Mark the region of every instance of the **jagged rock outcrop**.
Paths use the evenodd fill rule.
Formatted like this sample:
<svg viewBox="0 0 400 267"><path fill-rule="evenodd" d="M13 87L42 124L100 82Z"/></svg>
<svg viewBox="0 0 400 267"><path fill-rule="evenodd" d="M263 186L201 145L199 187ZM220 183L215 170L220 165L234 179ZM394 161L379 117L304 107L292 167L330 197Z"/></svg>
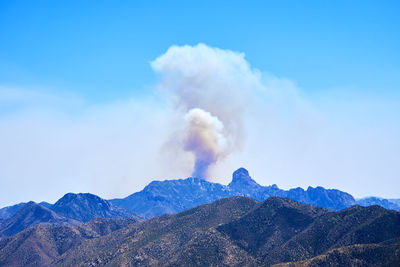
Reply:
<svg viewBox="0 0 400 267"><path fill-rule="evenodd" d="M306 190L300 188L292 189L287 191L278 188L277 185L267 186L262 186L250 177L249 172L244 168L240 168L233 173L231 183L227 186L216 183L209 182L198 178L191 178L175 180L156 181L152 182L141 191L122 199L114 199L109 201L115 205L147 218L158 216L164 214L173 214L196 206L214 201L221 198L233 196L246 196L261 201L273 196L286 197L301 202L333 210L338 210L349 207L355 204L355 200L350 194L334 189L325 189L321 187L314 188L310 187Z"/></svg>

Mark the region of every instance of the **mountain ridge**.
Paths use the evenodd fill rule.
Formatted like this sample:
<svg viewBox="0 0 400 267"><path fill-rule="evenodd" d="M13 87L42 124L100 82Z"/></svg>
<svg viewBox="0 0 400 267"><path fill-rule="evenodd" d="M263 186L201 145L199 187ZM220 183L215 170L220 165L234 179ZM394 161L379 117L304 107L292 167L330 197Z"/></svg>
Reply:
<svg viewBox="0 0 400 267"><path fill-rule="evenodd" d="M110 202L92 194L86 193L75 194L71 193L67 193L54 204L48 204L42 202L38 204L32 201L27 203L23 203L12 215L0 221L0 238L14 235L28 228L38 224L72 225L76 225L81 222L87 222L97 217L104 218L123 218L134 217L134 214L119 207L114 206Z"/></svg>
<svg viewBox="0 0 400 267"><path fill-rule="evenodd" d="M262 202L240 196L221 199L177 214L155 217L141 223L131 225L110 235L88 241L64 254L56 261L57 265L64 266L76 265L85 266L97 265L104 266L208 266L212 265L245 266L266 266L287 262L294 263L328 253L333 249L338 249L357 244L370 244L386 250L388 256L394 256L397 250L393 249L382 243L392 240L393 246L400 244L400 213L376 206L366 207L356 206L339 211L332 211L284 198L272 197ZM344 252L346 257L355 261L356 257Z"/></svg>
<svg viewBox="0 0 400 267"><path fill-rule="evenodd" d="M0 222L0 237L11 236L20 232L29 227L39 224L43 223L52 224L68 224L73 225L77 223L77 221L61 216L53 211L41 205L32 201L27 203L21 208L11 217Z"/></svg>
<svg viewBox="0 0 400 267"><path fill-rule="evenodd" d="M101 198L93 194L87 193L80 193L76 194L72 193L67 193L54 204L49 208L53 211L62 216L83 222L87 222L95 217L110 218L125 218L135 215L119 207L116 207L108 201Z"/></svg>
<svg viewBox="0 0 400 267"><path fill-rule="evenodd" d="M383 262L393 265L400 264L400 259L397 253L400 247L400 213L377 206L362 207L357 205L338 211L333 211L281 197L271 197L263 201L241 196L235 196L222 199L174 214L167 214L146 220L118 218L95 218L88 222L73 225L53 224L37 224L13 236L0 239L0 266L20 266L24 265L47 266L218 266L285 266L300 266L335 265L362 262L364 266L375 266ZM381 259L379 255L385 255L386 259Z"/></svg>
<svg viewBox="0 0 400 267"><path fill-rule="evenodd" d="M80 221L87 221L95 217L124 217L135 216L141 218L150 218L164 214L172 214L223 198L234 196L247 196L261 201L273 196L286 197L304 203L326 208L330 210L340 210L356 204L367 206L377 204L389 209L400 210L400 205L396 201L372 197L356 200L349 194L336 189L326 189L322 187L309 187L305 190L299 187L287 190L280 189L277 185L263 186L256 182L245 168L239 168L233 173L231 182L227 185L209 182L203 179L190 177L185 179L153 181L142 190L123 198L106 200L90 193L67 193L54 204L43 202L39 203L62 216ZM4 221L14 215L26 203L22 203L0 209L0 222Z"/></svg>
<svg viewBox="0 0 400 267"><path fill-rule="evenodd" d="M334 189L325 189L322 187L308 187L307 191L299 187L288 190L279 189L277 185L265 186L259 185L256 181L251 178L248 171L244 168L239 168L233 173L231 182L227 185L223 185L192 177L184 179L175 180L153 181L142 190L121 199L114 199L108 200L113 204L137 214L143 215L143 217L148 218L165 214L171 214L179 212L183 210L214 201L220 198L235 196L246 196L261 201L273 196L285 197L308 204L323 207L332 210L338 210L349 207L357 203L350 194Z"/></svg>

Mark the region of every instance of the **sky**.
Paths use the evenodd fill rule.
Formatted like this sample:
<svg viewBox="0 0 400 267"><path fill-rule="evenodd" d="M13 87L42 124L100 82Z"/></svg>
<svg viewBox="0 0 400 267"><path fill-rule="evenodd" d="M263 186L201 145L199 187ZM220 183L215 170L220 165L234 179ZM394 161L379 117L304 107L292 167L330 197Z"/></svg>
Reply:
<svg viewBox="0 0 400 267"><path fill-rule="evenodd" d="M185 132L185 116L192 108L200 108L223 125L222 137L228 144L210 166L208 180L228 184L233 171L242 166L247 168L254 179L262 185L276 184L282 188L321 186L339 189L360 197L373 195L390 198L400 198L400 86L400 5L398 1L93 1L6 1L0 1L0 206L31 200L53 202L68 192L91 192L105 198L123 197L140 190L152 180L185 178L191 175L195 159L193 153L181 145Z"/></svg>

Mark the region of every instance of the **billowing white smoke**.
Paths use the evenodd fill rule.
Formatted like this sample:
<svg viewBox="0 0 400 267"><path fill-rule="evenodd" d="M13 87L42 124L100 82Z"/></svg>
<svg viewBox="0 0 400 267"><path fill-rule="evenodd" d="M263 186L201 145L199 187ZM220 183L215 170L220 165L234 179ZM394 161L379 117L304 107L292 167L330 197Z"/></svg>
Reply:
<svg viewBox="0 0 400 267"><path fill-rule="evenodd" d="M194 170L192 175L206 179L208 175L208 167L223 158L235 149L241 147L244 137L242 119L245 108L249 104L252 87L256 86L259 82L258 74L251 70L242 53L210 47L203 44L193 46L173 46L164 54L151 63L153 68L160 76L160 91L166 94L178 111L182 113L181 118L186 118L183 137L178 133L173 138L184 138L179 142L168 142L175 144L182 144L182 150L193 152L194 156Z"/></svg>
<svg viewBox="0 0 400 267"><path fill-rule="evenodd" d="M190 110L185 116L186 124L183 143L185 150L193 152L195 156L195 163L194 170L192 174L193 177L205 178L207 175L208 167L217 162L219 158L223 157L226 153L227 141L223 133L223 123L216 117L211 115L210 113L198 108Z"/></svg>

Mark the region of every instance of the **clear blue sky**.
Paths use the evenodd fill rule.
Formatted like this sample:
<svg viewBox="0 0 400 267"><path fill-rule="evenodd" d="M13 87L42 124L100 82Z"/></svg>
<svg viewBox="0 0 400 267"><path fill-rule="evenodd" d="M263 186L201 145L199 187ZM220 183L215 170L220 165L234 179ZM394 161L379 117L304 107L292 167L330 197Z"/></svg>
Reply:
<svg viewBox="0 0 400 267"><path fill-rule="evenodd" d="M180 71L185 69L186 60L205 48L207 57L197 67L217 61L224 66L226 49L245 53L245 61L238 61L261 71L260 78L269 77L272 87L283 88L281 92L269 99L256 95L258 102L243 120L247 137L243 152L232 153L214 169L217 182L228 183L233 169L242 166L247 167L256 180L265 186L275 183L284 188L315 186L319 185L343 190L360 197L370 195L399 198L400 174L400 1L321 1L39 1L4 1L0 2L0 206L25 201L54 201L67 192L91 192L107 198L122 197L139 190L153 179L180 178L190 176L190 170L173 168L170 161L157 159L168 138L177 130L172 128L171 118L183 118L176 109L171 108L169 101L154 93L159 80L149 63L164 54L165 63L175 59L166 51L173 45L196 46L186 49L181 47L175 52L182 57L175 66ZM217 82L235 88L231 72ZM244 68L243 75L253 81L257 74ZM168 68L163 64L160 71L169 76ZM236 60L240 53L227 57ZM195 47L202 42L208 47Z"/></svg>
<svg viewBox="0 0 400 267"><path fill-rule="evenodd" d="M196 44L202 42L212 46L244 52L248 61L256 68L273 73L281 77L289 77L305 90L314 91L333 87L350 86L355 90L372 91L390 95L397 91L400 80L400 1L102 1L0 1L0 85L36 86L50 90L63 90L76 92L90 101L103 101L127 96L153 82L154 75L148 63L172 45Z"/></svg>

